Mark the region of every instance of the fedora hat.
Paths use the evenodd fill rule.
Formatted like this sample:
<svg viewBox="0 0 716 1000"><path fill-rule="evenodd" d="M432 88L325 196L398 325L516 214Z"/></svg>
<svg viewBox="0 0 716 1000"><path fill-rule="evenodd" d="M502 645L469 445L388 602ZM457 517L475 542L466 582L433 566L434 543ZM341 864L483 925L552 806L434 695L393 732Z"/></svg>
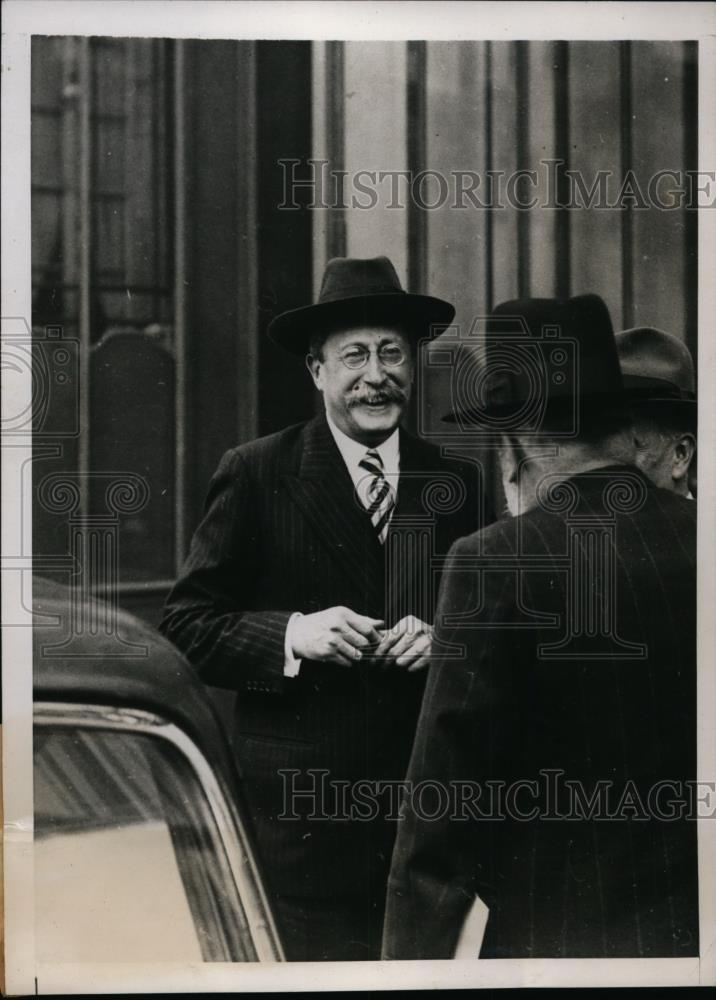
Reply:
<svg viewBox="0 0 716 1000"><path fill-rule="evenodd" d="M407 293L402 287L392 263L386 256L379 256L371 259L333 258L327 262L317 303L283 312L272 320L268 328L268 335L274 342L294 354L306 355L311 338L348 325L376 326L397 324L415 339L434 336L443 331L454 317L455 309L450 303L431 296Z"/></svg>
<svg viewBox="0 0 716 1000"><path fill-rule="evenodd" d="M616 341L625 389L631 402L654 404L659 403L696 408L696 386L694 366L690 352L684 343L672 335L652 327L637 327L617 333Z"/></svg>
<svg viewBox="0 0 716 1000"><path fill-rule="evenodd" d="M469 359L463 359L463 392L459 384L459 374L453 382L457 405L442 420L495 431L501 428L537 430L545 414L558 408L575 412L623 399L623 385L612 323L606 303L594 293L566 299L544 298L515 299L500 304L487 316L484 341Z"/></svg>

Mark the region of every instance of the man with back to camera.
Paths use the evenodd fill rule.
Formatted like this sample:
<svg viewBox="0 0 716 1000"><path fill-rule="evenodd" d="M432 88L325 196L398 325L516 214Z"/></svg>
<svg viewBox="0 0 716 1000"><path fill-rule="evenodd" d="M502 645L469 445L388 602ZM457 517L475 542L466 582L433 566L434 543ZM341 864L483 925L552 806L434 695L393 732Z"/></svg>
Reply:
<svg viewBox="0 0 716 1000"><path fill-rule="evenodd" d="M430 565L431 554L444 555L455 538L485 521L476 465L443 460L438 450L398 428L412 393L417 341L441 331L452 319L455 309L442 299L405 293L387 257L362 260L338 258L328 262L317 304L278 315L269 326L270 338L293 354L304 357L326 409L319 417L227 452L211 482L204 519L197 530L181 577L168 598L161 630L182 649L207 683L236 691L235 741L263 868L289 960L379 958L387 874L394 833L393 801L354 805L351 797L359 782L402 781L406 769L424 685L438 577ZM456 501L433 507L430 487L440 484Z"/></svg>
<svg viewBox="0 0 716 1000"><path fill-rule="evenodd" d="M384 959L637 957L696 956L699 952L696 824L690 794L696 774L695 506L684 498L654 485L637 466L630 415L609 315L603 300L589 294L566 301L528 300L503 303L489 318L487 348L488 370L492 346L496 374L488 408L500 426L499 464L511 516L454 543L444 570L436 615L433 656L407 778L408 793L395 844L388 891L383 954ZM507 362L513 333L524 350L525 333L541 358L544 396L537 400L525 364ZM544 333L559 329L576 349L574 370L563 364L569 353ZM452 415L479 427L485 413ZM483 937L478 918L481 905L489 910Z"/></svg>
<svg viewBox="0 0 716 1000"><path fill-rule="evenodd" d="M631 402L637 465L659 486L691 499L695 499L696 435L697 412L695 375L692 357L686 345L675 337L658 329L639 327L618 333L616 339L624 385Z"/></svg>

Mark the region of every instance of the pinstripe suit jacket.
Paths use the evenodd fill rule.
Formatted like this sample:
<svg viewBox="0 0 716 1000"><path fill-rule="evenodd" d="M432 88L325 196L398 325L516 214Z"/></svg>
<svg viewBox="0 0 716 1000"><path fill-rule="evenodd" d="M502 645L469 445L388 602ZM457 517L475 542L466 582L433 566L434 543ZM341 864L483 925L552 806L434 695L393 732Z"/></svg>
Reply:
<svg viewBox="0 0 716 1000"><path fill-rule="evenodd" d="M561 494L573 502L570 513L538 509L494 525L455 544L444 574L435 631L444 648L431 667L407 780L438 780L450 790L451 802L435 821L425 817L437 805L409 803L399 826L391 870L384 938L384 958L452 958L461 927L476 893L491 909L480 957L645 957L698 955L696 828L693 820L659 820L696 772L695 697L695 504L654 487L635 469L615 467L572 477ZM599 781L609 782L609 800L596 798L594 811L578 806L566 782L579 782L585 795L593 797ZM625 493L604 494L605 480L626 479ZM623 501L629 491L642 497L631 512ZM647 796L660 780L678 783L662 792ZM565 567L574 557L583 564L578 573ZM502 797L484 781L503 783Z"/></svg>
<svg viewBox="0 0 716 1000"><path fill-rule="evenodd" d="M431 564L432 555L445 557L454 539L485 522L476 467L441 458L438 450L401 431L398 499L386 545L381 547L366 511L355 498L353 484L326 422L322 417L231 450L224 456L210 486L204 518L196 532L183 573L169 596L161 629L185 653L207 683L236 691L235 741L269 881L282 893L322 896L365 891L373 876L385 886L395 824L305 819L312 802L303 799L296 807L299 820L281 819L285 788L320 788L320 781L404 778L424 685L424 675L372 668L366 663L353 668L303 661L298 678L283 677L285 626L292 611L309 613L340 604L392 624L408 613L432 622L440 570ZM325 817L346 814L330 788L321 800ZM322 769L329 772L324 780L309 773ZM277 773L287 768L300 772L292 777Z"/></svg>

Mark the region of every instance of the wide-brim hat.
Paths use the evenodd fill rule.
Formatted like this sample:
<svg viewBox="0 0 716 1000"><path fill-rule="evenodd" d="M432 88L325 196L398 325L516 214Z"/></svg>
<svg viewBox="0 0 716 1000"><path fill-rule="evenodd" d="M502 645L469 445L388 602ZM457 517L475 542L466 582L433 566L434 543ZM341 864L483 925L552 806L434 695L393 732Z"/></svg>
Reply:
<svg viewBox="0 0 716 1000"><path fill-rule="evenodd" d="M441 419L473 429L538 430L547 412L570 411L576 413L624 401L623 385L612 322L607 305L598 295L588 294L565 299L537 298L509 300L496 306L486 319L483 340L462 361L462 383L456 378L453 410Z"/></svg>
<svg viewBox="0 0 716 1000"><path fill-rule="evenodd" d="M274 342L294 354L306 355L312 338L348 326L372 326L395 325L415 340L437 336L451 323L455 313L454 305L432 296L409 293L402 288L393 264L386 256L379 256L371 259L333 258L327 263L317 303L287 311L274 318L268 326L268 335Z"/></svg>
<svg viewBox="0 0 716 1000"><path fill-rule="evenodd" d="M632 404L661 404L679 409L696 411L696 383L693 359L687 346L673 335L652 327L637 327L620 332L615 336L625 389Z"/></svg>

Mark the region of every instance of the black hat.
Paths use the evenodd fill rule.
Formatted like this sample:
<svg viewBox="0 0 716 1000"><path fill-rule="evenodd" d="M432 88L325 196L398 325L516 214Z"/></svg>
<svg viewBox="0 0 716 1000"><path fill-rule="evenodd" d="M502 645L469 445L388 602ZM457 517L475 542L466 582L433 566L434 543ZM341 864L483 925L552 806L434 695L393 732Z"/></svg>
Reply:
<svg viewBox="0 0 716 1000"><path fill-rule="evenodd" d="M565 300L541 298L511 300L496 306L487 318L484 339L467 363L469 374L456 394L456 407L442 419L474 429L538 430L547 410L578 411L623 399L623 384L610 314L604 301L598 295L586 294Z"/></svg>
<svg viewBox="0 0 716 1000"><path fill-rule="evenodd" d="M454 317L455 309L450 303L434 297L408 293L403 290L391 261L385 255L369 259L332 258L326 266L317 303L285 312L274 318L269 325L268 334L273 341L292 353L306 355L312 337L346 325L378 326L395 323L416 339L435 336L443 331Z"/></svg>
<svg viewBox="0 0 716 1000"><path fill-rule="evenodd" d="M684 343L672 335L651 327L639 327L617 333L616 340L625 390L628 394L631 403L665 404L685 409L696 410L696 389L694 366L690 352Z"/></svg>

